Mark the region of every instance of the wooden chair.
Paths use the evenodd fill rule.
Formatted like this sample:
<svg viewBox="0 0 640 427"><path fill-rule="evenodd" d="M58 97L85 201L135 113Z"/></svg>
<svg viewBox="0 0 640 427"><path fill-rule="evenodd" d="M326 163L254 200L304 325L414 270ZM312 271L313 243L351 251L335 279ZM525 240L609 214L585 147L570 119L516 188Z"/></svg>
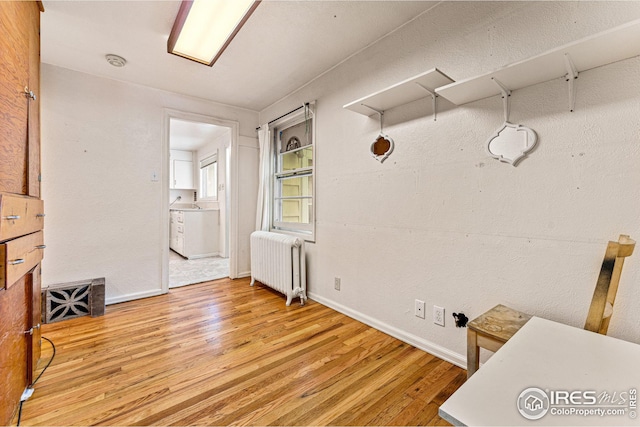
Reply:
<svg viewBox="0 0 640 427"><path fill-rule="evenodd" d="M584 329L606 335L612 313L622 269L624 262L624 258L629 256L634 252L635 242L626 235L620 235L618 242L609 241L607 247L585 324ZM515 334L532 316L502 305L498 305L468 323L467 342L467 378L471 377L479 367L480 347L495 352Z"/></svg>

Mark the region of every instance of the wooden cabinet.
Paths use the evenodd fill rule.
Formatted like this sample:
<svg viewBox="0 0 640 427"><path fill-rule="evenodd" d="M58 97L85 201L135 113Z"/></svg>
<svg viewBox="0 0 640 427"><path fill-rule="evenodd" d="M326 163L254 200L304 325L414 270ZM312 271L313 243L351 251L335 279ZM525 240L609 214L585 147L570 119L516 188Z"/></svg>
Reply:
<svg viewBox="0 0 640 427"><path fill-rule="evenodd" d="M37 266L41 261L43 257L44 243L42 230L38 232L0 243L0 289L9 289L20 278Z"/></svg>
<svg viewBox="0 0 640 427"><path fill-rule="evenodd" d="M2 132L0 132L0 192L23 194L39 197L40 193L39 177L40 173L39 99L39 70L40 58L39 35L39 5L33 2L1 2L0 13L0 52L2 52L2 63L0 67L0 111L2 111Z"/></svg>
<svg viewBox="0 0 640 427"><path fill-rule="evenodd" d="M35 378L33 374L40 356L40 321L41 317L40 290L41 285L40 264L44 248L43 241L44 206L40 196L40 113L39 87L40 47L40 13L43 9L41 2L25 1L0 1L0 51L3 57L0 66L0 200L0 425L10 425L18 407L22 394Z"/></svg>

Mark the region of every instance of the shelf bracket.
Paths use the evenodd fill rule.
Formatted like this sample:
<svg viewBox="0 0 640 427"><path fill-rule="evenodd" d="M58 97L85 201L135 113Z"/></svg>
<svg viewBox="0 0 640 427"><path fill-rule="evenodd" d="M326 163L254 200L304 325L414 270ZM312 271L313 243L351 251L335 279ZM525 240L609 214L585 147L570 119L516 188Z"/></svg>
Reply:
<svg viewBox="0 0 640 427"><path fill-rule="evenodd" d="M509 99L511 95L511 91L507 87L494 77L491 77L491 79L500 89L502 95L503 103L504 116L505 122L509 122L510 110L510 104Z"/></svg>
<svg viewBox="0 0 640 427"><path fill-rule="evenodd" d="M382 135L383 131L383 121L384 111L382 110L377 109L363 103L361 103L361 105L375 112L379 115L380 127L380 132Z"/></svg>
<svg viewBox="0 0 640 427"><path fill-rule="evenodd" d="M565 52L564 56L565 66L567 71L566 78L567 83L568 81L569 93L569 100L570 112L573 112L575 108L575 101L576 97L575 86L575 81L578 77L579 73L573 63L569 54Z"/></svg>
<svg viewBox="0 0 640 427"><path fill-rule="evenodd" d="M379 114L379 115L383 115L385 111L377 109L366 104L362 103L360 105L365 107Z"/></svg>
<svg viewBox="0 0 640 427"><path fill-rule="evenodd" d="M433 120L436 121L437 117L437 98L438 96L435 92L418 82L415 82L416 86L417 85L428 93L432 98L433 116Z"/></svg>

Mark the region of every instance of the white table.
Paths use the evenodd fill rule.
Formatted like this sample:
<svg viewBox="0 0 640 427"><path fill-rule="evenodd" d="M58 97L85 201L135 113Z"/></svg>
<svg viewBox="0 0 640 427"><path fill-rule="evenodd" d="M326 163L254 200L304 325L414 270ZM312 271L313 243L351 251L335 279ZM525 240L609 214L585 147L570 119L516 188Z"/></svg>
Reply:
<svg viewBox="0 0 640 427"><path fill-rule="evenodd" d="M534 317L525 325L440 407L439 412L441 417L455 425L485 426L494 425L627 425L640 426L640 401L636 400L635 408L630 403L634 389L640 392L640 345L620 340L540 318ZM530 388L538 388L548 397L546 410L538 408L540 403L535 398L545 399L540 392L535 390L522 396L520 405L530 405L529 417L546 413L538 420L529 420L520 413L518 406L520 393ZM624 410L624 415L558 415L557 411L571 411L570 407L576 410ZM617 402L600 403L600 399L604 391ZM562 399L554 401L555 396L564 397L564 391L575 394L567 396L568 402ZM621 397L625 397L626 403L618 405Z"/></svg>

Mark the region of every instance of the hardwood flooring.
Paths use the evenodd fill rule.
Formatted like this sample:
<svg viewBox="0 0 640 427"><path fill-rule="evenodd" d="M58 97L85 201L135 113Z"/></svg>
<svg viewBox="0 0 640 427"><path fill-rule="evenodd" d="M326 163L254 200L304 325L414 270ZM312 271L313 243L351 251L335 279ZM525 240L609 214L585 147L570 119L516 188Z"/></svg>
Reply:
<svg viewBox="0 0 640 427"><path fill-rule="evenodd" d="M286 308L284 297L261 285L250 287L248 279L234 280L225 279L171 290L167 295L108 306L104 317L84 317L43 326L42 335L53 341L57 351L53 362L36 384L34 394L23 406L21 425L394 425L448 425L437 414L438 408L467 378L464 370L312 301L302 307L295 303ZM46 340L42 345L45 360L52 353Z"/></svg>

